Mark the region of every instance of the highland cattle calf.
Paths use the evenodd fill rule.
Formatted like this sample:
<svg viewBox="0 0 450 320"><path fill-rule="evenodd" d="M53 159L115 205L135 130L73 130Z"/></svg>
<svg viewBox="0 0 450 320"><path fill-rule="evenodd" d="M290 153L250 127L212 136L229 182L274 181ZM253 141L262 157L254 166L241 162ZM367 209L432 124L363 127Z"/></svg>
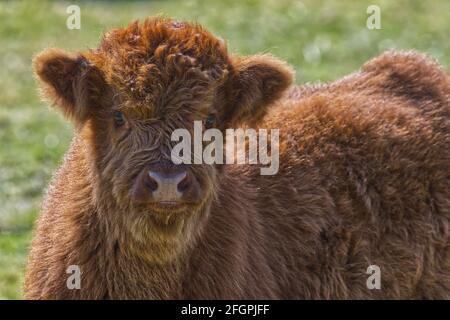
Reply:
<svg viewBox="0 0 450 320"><path fill-rule="evenodd" d="M228 54L225 43L197 25L157 17L106 33L97 49L76 53L49 48L34 59L34 69L44 96L74 123L75 136L62 166L53 178L40 215L30 255L25 283L25 297L32 299L243 299L291 299L450 298L450 81L448 73L431 59L413 52L388 52L366 63L361 70L334 83L315 86L291 86L293 73L286 64L268 55L240 56ZM174 143L170 136L175 129L193 130L194 121L203 121L206 127L222 130L243 127L279 129L279 171L273 175L260 175L260 165L174 164L170 156ZM73 265L81 272L80 289L67 286ZM376 270L380 286L376 282L368 270Z"/></svg>

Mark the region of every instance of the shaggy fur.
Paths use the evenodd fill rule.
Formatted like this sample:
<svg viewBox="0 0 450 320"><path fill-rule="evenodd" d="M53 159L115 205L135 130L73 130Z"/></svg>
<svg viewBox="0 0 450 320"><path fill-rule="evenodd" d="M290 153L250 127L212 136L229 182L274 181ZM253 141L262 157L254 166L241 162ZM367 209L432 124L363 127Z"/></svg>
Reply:
<svg viewBox="0 0 450 320"><path fill-rule="evenodd" d="M24 295L31 299L108 299L255 298L358 299L377 298L450 299L450 80L446 71L428 58L413 52L388 52L365 64L359 72L327 85L291 87L292 73L285 64L269 56L238 57L228 55L225 44L199 26L165 19L151 19L106 33L98 49L76 54L50 49L36 57L34 67L45 97L55 104L75 124L76 134L63 164L50 185L39 220L29 259ZM170 159L170 134L174 128L192 129L194 120L205 119L210 113L216 117L216 127L221 129L244 125L280 129L280 170L275 176L261 176L256 165L192 165L188 168L201 184L202 200L177 211L134 203L130 197L131 186L145 164ZM79 265L82 272L81 290L69 290L66 286L69 265ZM366 287L368 265L381 267L381 290L371 290ZM113 110L121 110L127 118L126 126L116 127L112 119Z"/></svg>

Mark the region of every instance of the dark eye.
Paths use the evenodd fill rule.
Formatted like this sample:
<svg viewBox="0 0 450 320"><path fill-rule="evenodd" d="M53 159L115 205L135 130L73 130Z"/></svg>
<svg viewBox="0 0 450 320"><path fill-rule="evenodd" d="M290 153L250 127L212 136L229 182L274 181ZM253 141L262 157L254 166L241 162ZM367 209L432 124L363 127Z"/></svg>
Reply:
<svg viewBox="0 0 450 320"><path fill-rule="evenodd" d="M114 117L114 121L117 126L123 126L121 125L125 124L125 118L122 112L118 111L115 111L113 117Z"/></svg>
<svg viewBox="0 0 450 320"><path fill-rule="evenodd" d="M208 115L205 121L205 127L208 129L213 127L216 121L216 117L214 115L210 114L211 115Z"/></svg>

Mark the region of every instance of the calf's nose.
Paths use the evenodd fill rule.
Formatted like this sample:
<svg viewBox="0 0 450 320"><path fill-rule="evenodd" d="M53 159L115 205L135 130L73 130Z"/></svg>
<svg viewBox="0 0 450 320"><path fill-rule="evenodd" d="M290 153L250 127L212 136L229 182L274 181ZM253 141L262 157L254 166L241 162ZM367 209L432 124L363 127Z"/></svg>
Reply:
<svg viewBox="0 0 450 320"><path fill-rule="evenodd" d="M197 182L186 169L185 167L171 164L161 163L148 166L139 174L134 185L132 194L135 200L147 202L170 203L175 203L185 201L192 201L198 195L199 187Z"/></svg>
<svg viewBox="0 0 450 320"><path fill-rule="evenodd" d="M151 188L152 195L154 200L163 202L178 201L183 196L183 192L188 184L187 179L187 175L186 171L179 172L175 173L170 173L153 171L149 170L148 173L148 178L147 187Z"/></svg>

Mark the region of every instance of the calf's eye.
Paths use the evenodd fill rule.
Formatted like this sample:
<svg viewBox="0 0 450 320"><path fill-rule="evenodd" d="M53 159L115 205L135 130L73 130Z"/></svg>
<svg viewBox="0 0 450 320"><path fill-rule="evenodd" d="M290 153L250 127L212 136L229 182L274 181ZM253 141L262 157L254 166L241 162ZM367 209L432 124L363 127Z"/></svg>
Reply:
<svg viewBox="0 0 450 320"><path fill-rule="evenodd" d="M121 125L125 124L125 118L123 113L119 111L115 111L113 117L114 117L114 121L117 126L123 126Z"/></svg>
<svg viewBox="0 0 450 320"><path fill-rule="evenodd" d="M216 117L214 115L210 114L211 115L208 115L205 121L205 127L208 129L213 127L216 121Z"/></svg>

